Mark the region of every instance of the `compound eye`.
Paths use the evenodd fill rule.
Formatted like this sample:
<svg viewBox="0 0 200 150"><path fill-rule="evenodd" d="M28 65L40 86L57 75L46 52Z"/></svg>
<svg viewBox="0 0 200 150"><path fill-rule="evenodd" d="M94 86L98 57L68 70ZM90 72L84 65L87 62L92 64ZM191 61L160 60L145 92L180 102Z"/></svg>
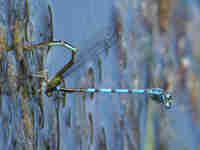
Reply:
<svg viewBox="0 0 200 150"><path fill-rule="evenodd" d="M165 106L168 110L169 109L172 107L172 95L170 93L166 93Z"/></svg>
<svg viewBox="0 0 200 150"><path fill-rule="evenodd" d="M166 109L170 109L172 106L172 101L168 101L164 104Z"/></svg>
<svg viewBox="0 0 200 150"><path fill-rule="evenodd" d="M165 106L166 109L170 109L172 106L172 95L170 93L166 93L163 95L161 95L161 101L162 99L161 103Z"/></svg>
<svg viewBox="0 0 200 150"><path fill-rule="evenodd" d="M168 93L166 94L166 98L170 100L171 98L172 100L172 95Z"/></svg>

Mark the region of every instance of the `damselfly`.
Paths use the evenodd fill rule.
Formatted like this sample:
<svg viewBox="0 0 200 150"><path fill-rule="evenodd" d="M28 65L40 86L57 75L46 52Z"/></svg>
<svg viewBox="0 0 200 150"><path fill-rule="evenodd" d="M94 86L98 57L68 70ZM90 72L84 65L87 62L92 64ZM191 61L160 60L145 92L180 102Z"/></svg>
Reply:
<svg viewBox="0 0 200 150"><path fill-rule="evenodd" d="M69 43L65 41L50 41L45 43L41 43L37 45L25 46L24 45L24 49L40 48L42 46L63 46L68 49L72 52L72 57L70 61L60 70L57 72L51 80L46 80L46 87L45 92L47 96L52 96L53 91L71 93L75 92L94 93L100 92L105 93L116 93L120 94L124 93L135 94L144 94L148 95L156 102L164 105L167 109L171 108L172 102L172 97L170 93L166 92L162 89L158 88L146 89L105 89L85 88L62 88L59 86L63 81L64 78L74 71L82 64L89 59L93 58L95 54L96 55L100 55L98 54L102 52L107 48L112 47L112 46L115 42L116 38L115 31L111 32L110 27L109 30L107 28L106 33L106 35L104 30L103 34L102 39L97 42L94 46L90 48L84 49L81 51L83 52L78 55L78 63L75 63L75 56L78 52L76 48ZM86 53L87 55L84 54Z"/></svg>
<svg viewBox="0 0 200 150"><path fill-rule="evenodd" d="M145 89L104 89L86 88L61 88L58 86L57 85L56 90L59 91L70 93L76 92L93 93L101 92L104 93L116 93L123 94L121 93L138 94L146 94L150 96L151 96L152 100L156 101L156 102L164 105L166 107L164 108L170 109L172 104L172 95L168 92L164 92L164 90L159 88Z"/></svg>

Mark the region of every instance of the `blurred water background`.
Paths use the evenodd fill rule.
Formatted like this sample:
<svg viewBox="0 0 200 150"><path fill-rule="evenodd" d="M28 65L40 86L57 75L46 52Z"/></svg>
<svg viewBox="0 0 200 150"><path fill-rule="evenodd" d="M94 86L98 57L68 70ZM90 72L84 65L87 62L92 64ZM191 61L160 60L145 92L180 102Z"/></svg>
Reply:
<svg viewBox="0 0 200 150"><path fill-rule="evenodd" d="M106 0L96 1L92 0L80 1L68 1L64 0L56 1L22 0L8 1L0 0L0 95L0 149L11 150L32 149L44 150L49 149L66 150L96 150L100 149L110 150L196 150L200 148L199 142L200 130L199 125L200 121L199 114L200 101L198 89L200 88L200 62L199 39L198 35L200 22L199 15L199 2L195 0L173 0L120 0L116 1ZM38 43L49 40L53 37L56 40L66 40L78 48L78 55L74 66L65 73L65 81L62 86L73 88L150 88L162 88L172 93L174 104L168 111L145 95L93 94L66 94L54 93L53 97L47 97L43 90L39 91L45 81L38 77L24 78L20 73L22 69L18 55L22 55L27 68L26 73L34 73L47 70L49 79L70 60L71 54L63 48L53 46L48 52L48 47L31 51L25 51L19 54L15 52L15 48L8 52L8 46L15 42L13 30L17 19L23 22L20 28L21 43L26 44Z"/></svg>

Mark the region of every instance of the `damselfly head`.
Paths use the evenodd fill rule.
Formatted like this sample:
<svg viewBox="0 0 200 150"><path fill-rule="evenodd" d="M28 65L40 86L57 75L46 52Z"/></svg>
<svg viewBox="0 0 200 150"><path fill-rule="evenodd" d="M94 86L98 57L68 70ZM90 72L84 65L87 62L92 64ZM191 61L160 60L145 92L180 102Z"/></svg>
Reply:
<svg viewBox="0 0 200 150"><path fill-rule="evenodd" d="M164 93L161 95L161 103L164 105L166 109L170 109L171 108L173 103L172 100L172 95L168 92Z"/></svg>
<svg viewBox="0 0 200 150"><path fill-rule="evenodd" d="M154 88L150 90L149 93L152 99L152 100L156 101L156 102L164 105L166 109L170 109L172 106L172 95L168 92L164 92L164 90L159 88Z"/></svg>

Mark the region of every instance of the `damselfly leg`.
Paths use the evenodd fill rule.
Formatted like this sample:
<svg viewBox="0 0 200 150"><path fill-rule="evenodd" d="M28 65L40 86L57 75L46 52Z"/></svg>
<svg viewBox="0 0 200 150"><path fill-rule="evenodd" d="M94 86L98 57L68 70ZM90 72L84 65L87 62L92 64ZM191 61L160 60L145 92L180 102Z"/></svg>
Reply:
<svg viewBox="0 0 200 150"><path fill-rule="evenodd" d="M56 90L56 87L61 84L61 83L63 79L63 74L73 65L75 61L76 49L75 50L72 46L73 49L71 49L72 51L72 57L70 61L59 71L58 71L54 77L49 81L48 81L46 90L45 92L47 96L51 96L53 91Z"/></svg>
<svg viewBox="0 0 200 150"><path fill-rule="evenodd" d="M41 43L36 45L24 46L24 50L25 49L29 50L27 49L40 48L46 46L62 46L68 49L72 52L72 56L70 61L59 71L56 73L54 77L50 80L47 79L45 75L45 80L47 85L46 86L46 90L45 92L47 96L52 96L52 92L55 90L58 85L60 85L63 80L63 75L67 70L69 68L73 65L75 61L75 56L77 51L78 50L69 43L63 40L59 40L61 41L54 41ZM42 77L41 76L39 72L38 76L36 73L34 76Z"/></svg>
<svg viewBox="0 0 200 150"><path fill-rule="evenodd" d="M26 45L21 45L19 46L25 50L32 50L36 48L41 48L47 46L61 46L65 48L66 48L72 52L72 57L70 61L59 71L56 74L51 80L47 80L47 76L45 75L41 75L43 74L42 72L31 74L31 76L35 77L44 78L46 82L46 90L45 92L47 96L51 96L53 91L55 90L58 85L60 85L63 79L63 76L64 72L74 64L76 52L78 50L69 43L63 40L59 40L61 41L51 41L43 42L38 44ZM15 45L11 45L8 49L9 50L13 50L13 46Z"/></svg>

